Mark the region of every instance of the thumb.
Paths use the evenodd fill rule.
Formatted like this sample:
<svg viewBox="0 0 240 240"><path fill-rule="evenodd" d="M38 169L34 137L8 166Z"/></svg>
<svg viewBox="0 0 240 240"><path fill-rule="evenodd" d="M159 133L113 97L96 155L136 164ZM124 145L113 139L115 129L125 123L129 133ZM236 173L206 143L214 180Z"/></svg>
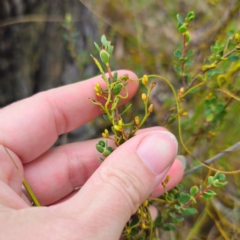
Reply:
<svg viewBox="0 0 240 240"><path fill-rule="evenodd" d="M72 199L67 202L68 206L65 208L70 212L78 213L77 217L85 233L80 229L83 239L118 239L126 223L136 211L140 205L151 193L155 188L164 178L172 164L176 156L177 150L177 143L176 138L169 132L161 129L157 131L150 131L142 133L134 137L116 149L103 163L95 172L79 192Z"/></svg>

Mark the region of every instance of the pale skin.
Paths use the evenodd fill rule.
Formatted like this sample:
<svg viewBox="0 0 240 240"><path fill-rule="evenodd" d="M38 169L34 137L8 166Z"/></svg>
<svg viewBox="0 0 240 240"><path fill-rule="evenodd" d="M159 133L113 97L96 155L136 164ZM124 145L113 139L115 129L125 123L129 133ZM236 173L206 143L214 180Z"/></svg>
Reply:
<svg viewBox="0 0 240 240"><path fill-rule="evenodd" d="M119 239L125 224L143 201L151 195L156 196L160 195L163 191L161 184L167 174L172 177L167 186L169 190L181 181L183 174L183 166L176 158L177 148L176 138L165 129L160 127L141 130L137 135L119 147L102 164L97 160L100 156L94 146L99 139L73 143L50 149L59 136L87 123L100 114L100 109L89 101L89 97L96 98L93 88L97 82L103 83L99 76L89 80L40 93L32 97L15 103L0 110L0 235L0 239L52 239L56 240L61 239ZM22 191L22 181L16 169L7 154L3 146L6 147L29 183L43 207L32 207ZM129 99L133 96L138 86L138 82L132 82L128 85ZM128 74L131 79L136 79L135 73L121 70L120 75ZM83 186L79 191L73 191L78 186Z"/></svg>

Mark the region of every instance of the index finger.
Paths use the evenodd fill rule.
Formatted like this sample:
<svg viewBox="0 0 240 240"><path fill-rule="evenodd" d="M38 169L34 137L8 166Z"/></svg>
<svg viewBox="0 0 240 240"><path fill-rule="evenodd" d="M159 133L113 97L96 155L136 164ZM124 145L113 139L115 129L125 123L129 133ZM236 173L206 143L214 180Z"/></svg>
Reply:
<svg viewBox="0 0 240 240"><path fill-rule="evenodd" d="M45 92L42 92L31 97L15 103L0 110L0 143L9 149L10 149L25 163L30 161L39 156L52 146L57 139L59 135L70 131L88 122L101 113L99 107L92 104L89 100L89 98L96 98L95 93L93 89L97 82L103 81L100 75L88 80L50 90ZM127 87L129 94L128 100L133 96L137 89L138 83L130 81ZM135 74L129 71L122 70L118 71L119 75L129 74L128 75L130 79L135 79L137 78Z"/></svg>

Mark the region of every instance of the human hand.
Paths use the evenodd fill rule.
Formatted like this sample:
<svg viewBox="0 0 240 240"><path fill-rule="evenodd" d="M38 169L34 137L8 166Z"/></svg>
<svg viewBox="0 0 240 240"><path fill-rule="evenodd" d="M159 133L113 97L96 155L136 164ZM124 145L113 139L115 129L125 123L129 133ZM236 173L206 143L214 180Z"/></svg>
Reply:
<svg viewBox="0 0 240 240"><path fill-rule="evenodd" d="M59 135L70 131L90 121L100 114L98 107L89 102L88 97L95 97L93 89L96 83L102 80L99 76L89 80L40 93L30 98L15 103L0 110L0 145L0 203L0 239L55 239L119 239L124 226L132 214L136 212L138 206L152 193L155 197L163 192L161 182L168 173L172 178L167 185L168 189L174 186L181 180L183 173L183 168L179 160L175 160L177 149L177 142L174 136L165 129L160 127L141 130L137 135L119 147L100 165L95 147L98 140L93 140L69 144L49 150ZM22 191L22 181L16 169L6 153L3 147L4 145L8 150L27 180L43 207L30 207ZM137 82L132 82L127 87L131 98L137 89ZM137 78L133 73L126 71L119 71L119 75L128 74L131 79ZM82 186L81 190L77 192L73 190L78 186Z"/></svg>

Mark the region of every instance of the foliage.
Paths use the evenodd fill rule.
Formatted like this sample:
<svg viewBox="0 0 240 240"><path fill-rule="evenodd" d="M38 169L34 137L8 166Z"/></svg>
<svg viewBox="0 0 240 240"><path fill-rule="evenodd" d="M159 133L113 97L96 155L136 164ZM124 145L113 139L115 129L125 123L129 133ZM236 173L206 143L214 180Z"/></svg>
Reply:
<svg viewBox="0 0 240 240"><path fill-rule="evenodd" d="M103 34L101 39L102 47L95 43L94 44L98 51L102 64L98 60L92 56L95 63L98 67L105 85L104 87L98 82L94 88L97 97L104 100L104 103L96 99L90 99L92 103L100 107L104 114L104 119L111 122L112 138L106 128L102 134L106 141L100 140L95 147L104 156L99 160L103 162L105 157L109 156L114 149L108 146L108 139L114 140L116 148L134 135L143 124L153 110L153 104L149 104L150 93L157 82L149 83L149 77L153 77L161 79L170 86L175 96L177 113L175 116L179 122L179 131L181 142L186 151L191 154L183 142L181 136L180 117L186 116L186 112L182 111L179 102L183 101L184 97L195 88L191 80L186 93L184 87L180 88L177 94L170 82L166 79L160 76L152 75L149 76L145 75L140 79L142 83L146 88L147 92L142 94L142 101L144 105L145 113L141 121L137 115L132 121L125 123L122 116L131 106L126 108L120 115L118 109L121 100L127 98L128 94L125 87L128 81L132 81L128 76L118 77L116 72L112 74L110 66L110 61L113 47ZM154 228L159 227L165 230L175 230L174 224L183 221L183 216L188 216L197 213L197 209L189 206L193 203L196 203L196 200L201 197L207 199L212 197L217 194L211 189L214 187L221 187L226 185L224 173L217 172L214 176L209 176L206 188L201 187L192 186L189 193L182 192L180 186L175 187L174 189L168 192L166 189L166 185L169 180L169 175L162 184L166 193L157 199L148 199L140 206L136 214L130 219L125 228L122 235L128 239L153 239L154 235ZM177 15L178 23L178 29L183 37L183 51L177 50L174 54L178 59L180 63L175 65L175 70L183 79L183 85L187 87L185 80L191 74L187 74L186 67L192 64L190 60L193 54L193 50L186 54L186 47L190 40L190 34L188 31L188 25L194 18L194 12L189 12L184 22L179 14ZM159 217L153 222L149 209L149 202L153 204L159 204ZM217 58L210 68L204 65L202 71L199 75L203 75L211 69L214 69L218 63L225 59ZM209 106L217 103L213 101L205 103ZM235 46L235 50L227 54L227 57L237 50L238 46ZM108 78L103 69L102 63L108 74ZM196 87L202 86L204 82L201 78L201 83ZM220 112L223 108L217 106Z"/></svg>

